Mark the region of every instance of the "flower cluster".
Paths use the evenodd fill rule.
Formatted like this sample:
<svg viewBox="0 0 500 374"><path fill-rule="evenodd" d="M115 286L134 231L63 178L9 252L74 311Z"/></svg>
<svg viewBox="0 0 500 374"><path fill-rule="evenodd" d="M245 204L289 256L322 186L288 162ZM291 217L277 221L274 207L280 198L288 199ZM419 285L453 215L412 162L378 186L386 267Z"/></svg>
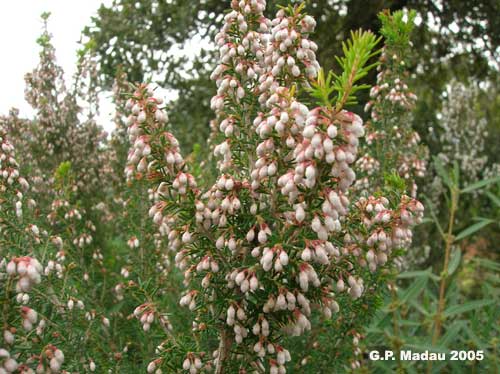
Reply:
<svg viewBox="0 0 500 374"><path fill-rule="evenodd" d="M128 180L134 177L139 178L144 174L148 167L148 157L151 153L150 136L142 131L140 124L143 124L147 119L145 110L145 106L142 107L137 103L131 107L132 115L128 118L129 128L128 126L129 142L133 146L128 155L126 174ZM182 162L178 149L178 144L175 144L173 151L165 155L169 163L173 164ZM155 105L155 117L160 128L164 127L168 119L167 115L160 109L157 110ZM151 105L155 104L157 105L162 103L163 99L151 97L149 100ZM133 102L129 101L126 106L130 108ZM152 90L149 94L152 95Z"/></svg>
<svg viewBox="0 0 500 374"><path fill-rule="evenodd" d="M29 189L29 185L26 179L20 176L19 165L15 158L14 151L14 147L7 137L7 130L2 123L0 125L0 191L2 194L6 194L8 188L14 196L14 202L13 200L16 216L20 219L23 215L23 205L24 201L23 197L23 193ZM5 203L0 200L0 207Z"/></svg>
<svg viewBox="0 0 500 374"><path fill-rule="evenodd" d="M438 155L445 165L451 166L456 161L458 164L465 183L473 183L481 179L489 161L485 153L485 145L488 135L486 118L482 118L478 117L476 112L478 98L480 94L480 89L472 84L467 85L457 82L452 82L446 93L447 97L442 110L438 117L439 121L439 126L438 133L441 149Z"/></svg>
<svg viewBox="0 0 500 374"><path fill-rule="evenodd" d="M366 144L363 148L364 154L357 162L357 166L362 172L359 179L356 183L357 189L366 192L368 188L383 187L384 183L383 179L385 174L395 173L406 181L412 196L416 197L417 188L416 179L425 176L428 155L425 147L420 144L420 136L411 128L412 118L412 111L415 106L417 98L408 85L408 76L406 56L411 43L409 38L413 25L415 14L411 11L406 21L403 12L396 12L391 15L381 15L382 26L381 32L386 38L386 43L379 60L377 83L370 89L370 101L366 104L365 111L370 113L371 118L367 125Z"/></svg>
<svg viewBox="0 0 500 374"><path fill-rule="evenodd" d="M361 266L367 266L371 271L375 271L377 267L385 265L391 256L393 249L404 248L409 248L412 240L412 227L420 223L423 217L424 206L418 201L408 196L404 195L395 207L391 207L389 201L384 197L379 197L369 196L368 198L362 197L357 201L353 210L353 214L356 215L352 220L360 220L359 231L348 234L344 237L348 250L356 256Z"/></svg>
<svg viewBox="0 0 500 374"><path fill-rule="evenodd" d="M7 264L6 269L8 275L12 277L19 276L16 285L16 290L18 293L22 293L30 291L33 285L41 283L41 274L43 270L42 265L36 259L29 257L21 257L19 258L14 258Z"/></svg>
<svg viewBox="0 0 500 374"><path fill-rule="evenodd" d="M212 136L214 154L219 158L219 173L214 184L204 191L200 189L179 151L178 142L165 126L166 116L152 90L140 84L126 105L131 112L128 122L131 145L126 175L149 179L153 184L154 204L148 212L175 254L175 263L184 273L185 292L179 302L195 314L195 335L212 328L218 332L219 348L210 354L184 356L182 369L195 373L212 364L217 372L254 370L285 374L285 365L293 358L283 344L282 334L297 336L314 328L315 312L328 319L335 313L343 313L343 307L364 296L364 291L371 288L370 278L365 278L365 268L373 272L390 262L392 249L407 245L411 238L411 227L421 219L423 208L419 202L406 196L391 202L385 197L362 197L351 202L359 140L365 134L361 117L338 106L322 105L311 109L299 99L298 92L309 89L311 80L317 77L320 68L315 56L317 46L307 36L314 31L315 21L303 13L303 6L280 9L272 22L263 16L264 0L233 1L216 41L220 54L220 63L211 75L217 86L217 94L212 98L211 105L217 116L213 126L220 134ZM137 314L143 324L150 325L147 304L143 304ZM151 361L148 371L153 372L164 360ZM239 356L233 354L232 345L238 345Z"/></svg>
<svg viewBox="0 0 500 374"><path fill-rule="evenodd" d="M345 70L334 83L327 82L316 58L318 47L311 39L316 23L301 5L280 8L273 19L265 18L265 0L234 0L215 39L221 59L211 76L218 89L210 104L215 113L211 141L219 170L213 180L204 180L192 157L182 157L177 139L172 135L165 104L150 85L139 84L133 93L123 96L126 78L119 74L115 86L118 130L108 147L103 133L95 121L97 64L81 55L73 90L66 90L46 28L41 40L41 63L27 78L26 97L36 111L36 120L24 123L15 117L0 120L0 281L0 299L5 301L0 352L0 373L37 373L121 371L127 358L144 363L144 356L154 354L147 365L147 372L231 373L265 372L283 374L300 353L291 349L299 339L316 348L310 337L326 334L338 345L351 343L356 357L363 306L374 300L379 280L394 263L394 251L409 246L413 226L421 220L423 208L418 201L397 191L385 192L379 179L389 166L362 143L366 128L358 115L345 109L359 86L354 83L365 74L376 38L370 33L353 34L341 66ZM377 87L373 88L372 119L366 139L369 147L394 138L417 148L418 136L399 130L402 115L410 109L415 99L396 69L381 69ZM392 168L409 181L423 170L414 157L401 154ZM31 170L29 182L20 176L24 171L15 160L13 144L21 146L26 169ZM394 68L399 58L386 49L381 60ZM190 318L193 324L177 323ZM350 60L365 62L350 66ZM36 194L39 206L30 198Z"/></svg>
<svg viewBox="0 0 500 374"><path fill-rule="evenodd" d="M97 254L94 240L97 228L89 213L97 196L87 199L89 191L96 186L97 169L102 160L97 156L102 151L96 151L102 140L100 131L89 122L81 125L77 120L78 110L74 97L65 91L61 97L58 93L61 87L44 81L53 78L55 66L48 37L39 39L43 46L41 66L29 77L28 95L37 112L37 121L18 121L13 111L11 117L2 118L0 125L0 248L0 297L3 303L2 336L0 340L0 373L59 373L67 366L77 370L83 369L84 364L81 357L82 346L111 346L100 330L112 327L109 320L96 304L95 294L81 292L88 289L95 289L103 274L90 257L93 249ZM100 362L110 362L107 350L93 353ZM86 314L100 315L102 324L95 324L85 319ZM14 145L21 148L14 155ZM27 169L29 178L21 177ZM19 165L15 156L20 156ZM68 146L67 141L76 143ZM69 158L70 162L60 162Z"/></svg>
<svg viewBox="0 0 500 374"><path fill-rule="evenodd" d="M38 200L42 205L48 200L54 199L54 172L62 162L71 163L74 174L74 187L81 198L94 203L98 192L104 190L104 180L101 175L107 167L106 156L103 145L107 135L95 121L98 104L95 83L97 72L95 64L89 56L82 55L78 63L74 86L70 89L66 87L62 68L57 64L54 47L51 42L51 37L47 27L47 17L44 17L44 31L38 42L41 48L39 65L30 73L26 74L25 97L36 113L36 119L30 122L23 130L23 134L18 134L16 141L25 147L22 162L30 168L30 181L38 195ZM89 104L86 108L80 106L85 102ZM28 141L19 142L27 137Z"/></svg>
<svg viewBox="0 0 500 374"><path fill-rule="evenodd" d="M153 304L149 303L145 303L137 307L134 311L134 315L141 323L144 331L149 331L151 326L154 322L157 317L160 324L165 328L172 331L172 326L169 321L167 316L158 313L155 308Z"/></svg>

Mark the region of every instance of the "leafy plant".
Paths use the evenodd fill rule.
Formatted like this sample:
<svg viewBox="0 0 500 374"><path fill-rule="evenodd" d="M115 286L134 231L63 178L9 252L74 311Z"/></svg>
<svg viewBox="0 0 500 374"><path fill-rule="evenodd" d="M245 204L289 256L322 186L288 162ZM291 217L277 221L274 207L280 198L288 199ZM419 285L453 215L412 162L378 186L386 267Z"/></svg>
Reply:
<svg viewBox="0 0 500 374"><path fill-rule="evenodd" d="M498 301L499 293L494 290L498 282L498 274L495 273L499 263L478 259L469 259L464 262L462 242L489 224L495 224L494 220L478 217L476 222L462 229L456 230L456 213L461 209L461 197L500 182L500 177L480 181L466 186L461 186L457 165L451 170L445 168L439 159L435 157L434 166L448 189L446 198L448 219L444 228L428 202L428 208L435 224L441 234L441 241L433 245L433 251L441 251L443 255L442 265L435 271L430 268L420 271L403 272L397 276L400 286L392 288L386 298L386 303L367 332L366 347L370 349L389 349L395 352L396 361L376 362L369 363L378 373L396 369L411 372L425 371L429 373L450 370L454 372L468 372L472 370L493 371L498 368L497 354L499 345L497 322L500 315L494 306ZM443 361L416 362L400 360L400 352L407 350L422 352L426 351L447 353L447 359ZM481 284L477 284L472 297L457 285L465 275L463 270L466 266L477 272L485 271L487 275ZM470 357L464 360L451 360L451 350L482 352L482 358Z"/></svg>

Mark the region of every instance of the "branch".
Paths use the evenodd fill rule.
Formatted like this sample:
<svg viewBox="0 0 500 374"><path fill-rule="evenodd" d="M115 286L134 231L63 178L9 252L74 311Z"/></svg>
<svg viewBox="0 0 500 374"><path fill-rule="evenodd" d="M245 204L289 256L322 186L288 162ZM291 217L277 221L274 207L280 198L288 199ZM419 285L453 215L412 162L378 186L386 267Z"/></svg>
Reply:
<svg viewBox="0 0 500 374"><path fill-rule="evenodd" d="M224 374L224 362L228 359L232 342L232 340L226 328L221 328L221 334L220 341L218 351L219 354L216 367L215 374Z"/></svg>

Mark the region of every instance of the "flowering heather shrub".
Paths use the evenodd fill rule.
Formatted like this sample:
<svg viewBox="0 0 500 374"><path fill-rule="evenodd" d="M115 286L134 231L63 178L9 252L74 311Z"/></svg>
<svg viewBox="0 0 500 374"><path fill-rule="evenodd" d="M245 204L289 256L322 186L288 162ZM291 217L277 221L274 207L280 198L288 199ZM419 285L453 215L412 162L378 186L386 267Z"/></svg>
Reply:
<svg viewBox="0 0 500 374"><path fill-rule="evenodd" d="M91 244L91 239L77 223L82 217L78 210L71 207L68 201L58 200L53 203L53 209L48 218L52 225L56 225L60 235L52 235L46 228L50 225L36 212L40 209L30 197L32 193L28 183L20 174L20 167L16 161L13 144L9 141L4 127L0 126L0 295L2 315L0 345L0 373L59 373L64 368L77 371L87 370L95 371L94 358L100 362L113 362L104 347L110 345L103 336L109 336L108 330L110 323L102 309L105 305L99 302L96 285L101 282L97 258L89 262L79 249Z"/></svg>
<svg viewBox="0 0 500 374"><path fill-rule="evenodd" d="M412 112L417 98L408 85L408 57L411 45L410 36L414 26L414 19L416 14L413 10L407 14L408 20L404 20L405 14L402 10L393 14L383 13L379 16L382 23L381 33L385 39L385 45L379 60L377 79L377 84L371 88L370 93L371 100L366 104L365 110L370 113L371 118L367 125L365 154L356 161L362 172L361 177L355 184L361 189L378 187L382 187L385 183L384 178L389 174L394 173L405 180L415 198L417 188L416 179L425 175L428 153L426 147L420 144L420 138L417 132L412 129Z"/></svg>
<svg viewBox="0 0 500 374"><path fill-rule="evenodd" d="M14 140L17 153L17 162L24 167L27 163L33 164L33 155L27 151L33 142L33 129L32 131L33 122L27 119L21 118L19 115L19 110L15 108L11 108L8 115L0 116L0 125L3 129L5 133L9 134L9 140Z"/></svg>
<svg viewBox="0 0 500 374"><path fill-rule="evenodd" d="M345 46L345 55L339 59L341 74L325 73L316 59L317 46L310 38L316 23L300 6L281 8L272 21L264 16L264 0L233 1L216 40L221 59L211 76L218 89L211 102L215 115L210 145L216 160L216 177L211 181L192 155L183 159L162 101L148 85L138 85L132 94L123 95L128 86L125 75L118 75L115 86L116 130L108 144L94 119L97 109L95 82L98 67L82 53L74 86L66 90L46 28L39 42L42 48L40 65L27 77L26 97L36 111L35 120L21 120L15 112L0 120L0 299L4 308L0 344L0 373L113 372L228 373L342 370L345 366L358 367L363 328L379 304L379 296L397 257L411 242L412 226L420 221L424 207L406 194L398 179L386 184L383 175L392 168L378 168L369 173L358 160L360 152L379 158L363 141L365 130L361 117L345 109L355 101L360 79L369 71L378 41L371 32L354 32ZM378 134L407 119L409 106L399 104L390 94L374 98L372 115ZM404 160L398 174L412 181L414 161ZM358 173L367 178L361 190L356 183ZM13 143L19 148L21 166L15 160ZM394 79L388 71L383 80Z"/></svg>
<svg viewBox="0 0 500 374"><path fill-rule="evenodd" d="M116 338L116 331L111 324L113 317L125 318L111 309L109 264L105 263L104 254L100 246L103 242L99 212L94 206L103 196L104 150L102 146L102 132L95 124L92 110L87 110L88 118L81 121L81 110L77 103L83 97L92 97L92 88L84 83L85 71L92 66L81 60L80 79L72 91L63 88L61 71L54 62L54 52L46 29L40 41L42 49L40 66L28 77L27 99L38 113L33 121L20 119L15 111L0 120L0 297L2 308L2 317L0 344L0 373L28 373L89 372L120 368L120 358L128 348L122 339ZM13 143L19 147L20 163L16 162Z"/></svg>
<svg viewBox="0 0 500 374"><path fill-rule="evenodd" d="M343 108L355 100L354 93L363 87L355 83L370 69L366 65L377 42L372 33L354 33L340 62L343 73L338 76L324 74L315 58L316 44L308 38L315 25L314 19L304 14L302 5L280 9L272 21L264 17L265 0L232 1L216 41L220 54L220 64L211 75L217 85L217 93L211 101L220 133L215 139L214 153L218 158L219 175L212 186L199 185L180 152L178 141L167 129L168 117L151 88L140 84L127 103L130 112L128 132L131 146L126 169L127 180L146 179L151 182L155 202L148 213L175 255L175 263L184 273L185 292L179 302L193 312L193 339L168 337L158 350L158 358L150 362L147 372L207 372L213 370L217 373L254 372L285 373L287 363L294 359L284 336L301 336L332 318L351 327L358 326L365 312L355 303L376 292L378 276L392 265L393 249L406 248L411 240L411 227L421 219L423 208L419 202L394 190L390 196L363 196L353 188L359 139L365 134L361 118ZM348 339L355 344L360 334L332 329L327 332L333 342ZM146 302L133 313L148 327L152 311ZM414 164L405 163L403 167L414 168ZM304 100L308 92L313 99Z"/></svg>
<svg viewBox="0 0 500 374"><path fill-rule="evenodd" d="M425 193L436 210L442 206L443 197L447 192L447 185L443 173L447 170L452 170L460 176L460 181L465 185L477 183L483 180L496 178L500 173L500 165L497 158L492 154L492 150L488 149L487 142L491 136L488 132L488 122L485 116L485 111L480 102L480 95L485 94L480 87L471 82L465 84L457 81L451 81L443 95L445 97L441 111L437 117L439 126L431 130L436 141L435 173L430 175L429 182L425 187ZM473 199L468 199L466 195L461 199L468 202L467 208L460 211L463 217L468 217L474 209L472 205L479 203L478 196L484 192L481 190L475 190L469 195Z"/></svg>
<svg viewBox="0 0 500 374"><path fill-rule="evenodd" d="M477 115L478 105L479 87L472 84L466 85L455 81L451 83L447 93L447 99L440 114L439 122L440 126L438 130L439 134L439 141L441 148L441 152L437 155L442 161L445 166L450 166L457 162L463 177L464 182L471 183L476 182L485 176L487 166L491 167L488 163L488 158L486 154L485 141L488 137L487 124L486 118Z"/></svg>
<svg viewBox="0 0 500 374"><path fill-rule="evenodd" d="M129 148L129 141L128 141L125 111L125 106L126 102L125 95L129 90L129 86L126 77L123 73L119 73L115 79L113 87L113 103L115 107L115 111L113 121L115 126L109 142L109 148L107 154L108 158L107 162L111 169L108 175L113 178L112 183L115 189L120 189L125 182L125 176L123 172L123 165L126 161Z"/></svg>
<svg viewBox="0 0 500 374"><path fill-rule="evenodd" d="M41 231L37 225L33 223L32 211L36 204L33 200L28 198L29 184L20 174L19 167L15 157L14 147L7 137L6 128L0 124L0 281L2 285L0 289L0 298L2 302L3 317L2 326L2 338L0 348L0 372L5 373L21 372L26 373L35 373L30 367L36 366L41 368L39 372L45 372L45 368L51 368L52 372L58 372L64 360L64 353L54 345L48 345L44 348L38 347L40 355L36 364L36 358L24 354L28 342L33 346L38 346L44 335L48 319L38 313L40 305L38 296L33 294L33 289L38 287L42 280L44 269L35 254L35 248L39 247L48 235L45 231ZM36 310L33 305L37 306Z"/></svg>
<svg viewBox="0 0 500 374"><path fill-rule="evenodd" d="M28 205L28 201L25 195L29 188L29 184L25 178L20 175L19 165L15 157L14 146L7 137L6 129L3 124L0 124L0 143L1 147L0 152L0 191L2 195L0 202L3 214L1 222L2 237L5 241L15 229L13 222L18 221L22 222L24 212ZM39 229L34 227L29 230L34 236L39 234ZM30 200L29 205L34 206L34 202ZM6 215L14 213L16 215Z"/></svg>
<svg viewBox="0 0 500 374"><path fill-rule="evenodd" d="M102 175L107 166L107 158L102 146L107 136L96 123L94 118L98 108L95 82L96 68L89 55L82 52L79 59L73 87L68 89L64 81L62 68L56 63L55 52L47 26L48 14L43 14L44 30L38 41L41 48L39 65L25 76L26 83L25 98L35 111L36 115L31 125L26 127L26 131L20 134L22 138L30 138L23 148L23 167L27 169L35 192L39 193L40 203L45 204L53 198L51 194L54 170L63 162L70 162L76 175L75 184L83 201L90 207L96 203L95 198L104 187ZM88 103L87 107L80 107L81 103ZM15 117L6 120L14 123ZM12 139L23 146L16 138ZM17 135L13 131L12 136Z"/></svg>

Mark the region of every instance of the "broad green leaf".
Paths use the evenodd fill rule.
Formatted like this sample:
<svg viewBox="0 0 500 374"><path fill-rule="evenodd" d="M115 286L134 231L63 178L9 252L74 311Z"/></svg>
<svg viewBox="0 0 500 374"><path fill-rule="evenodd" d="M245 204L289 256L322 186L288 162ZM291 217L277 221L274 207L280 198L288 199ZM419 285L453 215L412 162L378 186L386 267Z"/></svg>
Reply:
<svg viewBox="0 0 500 374"><path fill-rule="evenodd" d="M464 329L472 342L476 345L477 348L484 348L487 344L481 340L473 330L467 325L466 326L465 324Z"/></svg>
<svg viewBox="0 0 500 374"><path fill-rule="evenodd" d="M490 305L496 302L494 300L476 300L472 301L459 305L455 305L451 306L445 310L443 314L445 317L449 317L460 314L464 313Z"/></svg>
<svg viewBox="0 0 500 374"><path fill-rule="evenodd" d="M500 208L500 197L495 195L489 191L486 191L486 194L495 205Z"/></svg>
<svg viewBox="0 0 500 374"><path fill-rule="evenodd" d="M401 320L400 323L401 326L415 327L416 326L420 327L423 324L419 321L403 320Z"/></svg>
<svg viewBox="0 0 500 374"><path fill-rule="evenodd" d="M493 220L489 219L483 219L483 220L476 223L472 225L465 229L456 236L454 240L459 241L472 234L478 231L489 224L494 222Z"/></svg>
<svg viewBox="0 0 500 374"><path fill-rule="evenodd" d="M473 259L473 262L477 263L478 266L481 266L494 271L499 272L500 272L500 262L493 261L485 258L483 258L478 257Z"/></svg>
<svg viewBox="0 0 500 374"><path fill-rule="evenodd" d="M443 238L445 237L445 234L443 228L442 228L439 220L434 211L433 206L431 202L427 197L428 196L424 196L424 197L426 204L426 208L430 213L433 221L438 229L440 233Z"/></svg>
<svg viewBox="0 0 500 374"><path fill-rule="evenodd" d="M461 257L461 251L459 248L455 248L452 253L451 256L450 261L448 265L448 275L451 275L455 272L458 267L460 263Z"/></svg>
<svg viewBox="0 0 500 374"><path fill-rule="evenodd" d="M409 300L410 305L418 311L427 317L430 317L431 315L422 305L419 301L411 300Z"/></svg>
<svg viewBox="0 0 500 374"><path fill-rule="evenodd" d="M413 271L409 271L401 273L397 276L397 279L408 279L422 277L426 277L439 282L440 278L438 276L433 273L432 274L431 268L429 268L425 270Z"/></svg>
<svg viewBox="0 0 500 374"><path fill-rule="evenodd" d="M458 186L460 185L459 180L460 182L460 170L458 162L455 160L453 164L452 174L454 185Z"/></svg>
<svg viewBox="0 0 500 374"><path fill-rule="evenodd" d="M417 278L413 284L403 292L401 296L399 301L403 304L407 302L408 300L413 299L424 289L427 283L428 278L424 277L419 277L421 278Z"/></svg>
<svg viewBox="0 0 500 374"><path fill-rule="evenodd" d="M455 321L452 324L447 326L446 332L442 337L440 341L440 345L445 346L449 346L449 344L453 344L457 341L457 337L464 327L466 323L462 320L457 320L459 321ZM454 347L451 346L449 347L453 349Z"/></svg>
<svg viewBox="0 0 500 374"><path fill-rule="evenodd" d="M431 273L430 268L426 270L416 271L409 271L400 273L397 277L399 279L404 279L422 277L429 277Z"/></svg>
<svg viewBox="0 0 500 374"><path fill-rule="evenodd" d="M453 187L453 183L448 172L445 168L442 162L442 160L437 157L433 157L434 162L434 166L436 171L438 175L449 188Z"/></svg>
<svg viewBox="0 0 500 374"><path fill-rule="evenodd" d="M472 184L464 188L459 192L463 193L469 193L486 186L491 184L494 183L500 182L500 176L492 178L483 180Z"/></svg>

